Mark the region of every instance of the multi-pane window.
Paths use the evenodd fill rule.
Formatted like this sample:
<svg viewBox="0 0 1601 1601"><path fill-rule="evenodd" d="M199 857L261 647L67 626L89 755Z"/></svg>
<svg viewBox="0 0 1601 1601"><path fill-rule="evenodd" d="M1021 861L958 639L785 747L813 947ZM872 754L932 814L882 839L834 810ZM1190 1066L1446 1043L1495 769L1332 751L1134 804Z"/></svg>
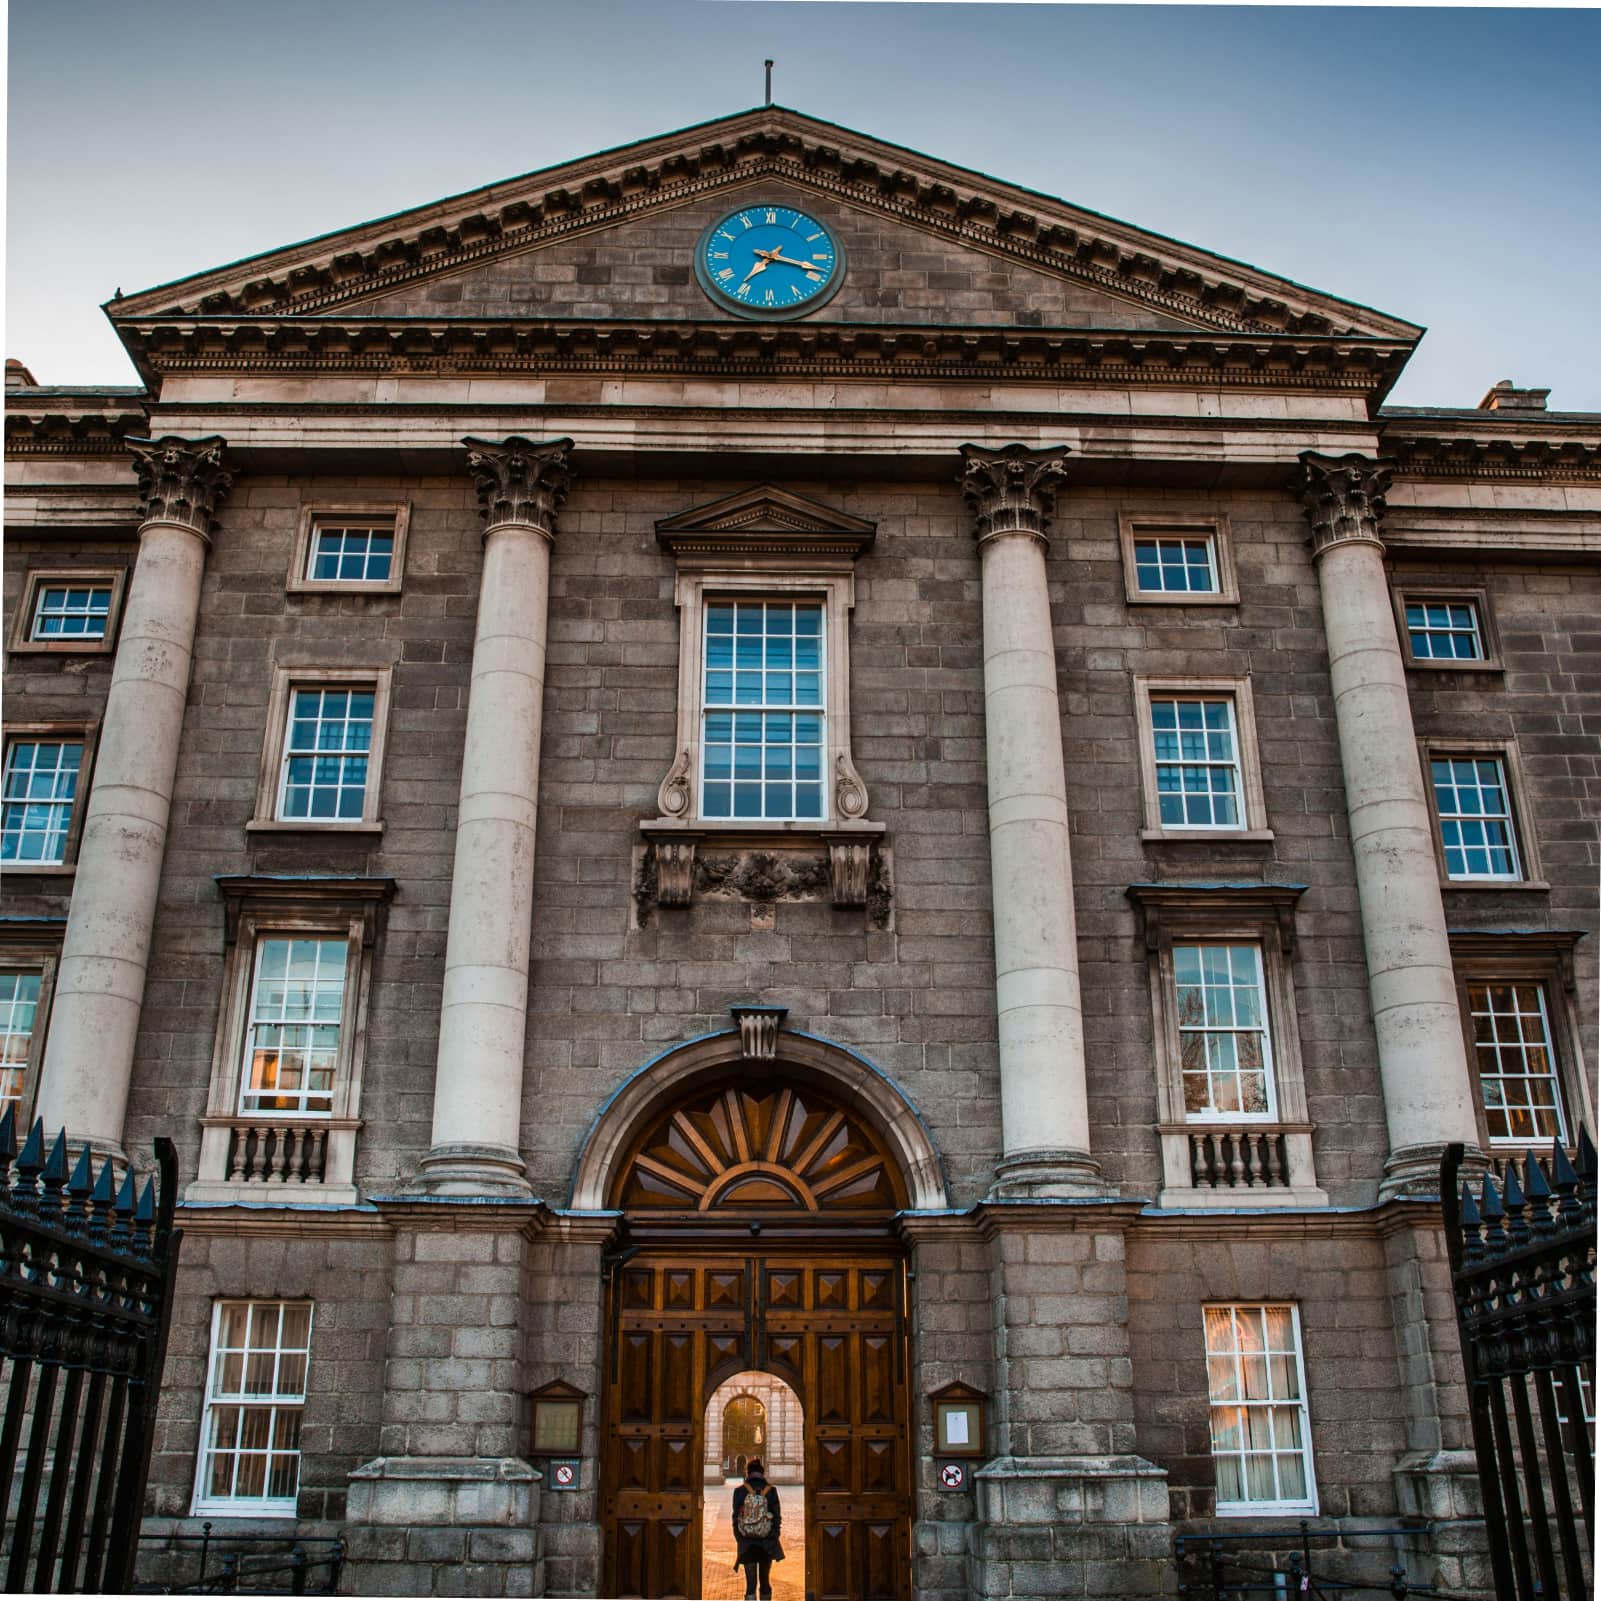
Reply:
<svg viewBox="0 0 1601 1601"><path fill-rule="evenodd" d="M391 578L396 532L392 525L349 526L319 522L313 525L306 577L315 582L386 582Z"/></svg>
<svg viewBox="0 0 1601 1601"><path fill-rule="evenodd" d="M1433 757L1430 762L1432 782L1449 879L1519 879L1521 871L1505 763L1497 757Z"/></svg>
<svg viewBox="0 0 1601 1601"><path fill-rule="evenodd" d="M348 940L263 936L258 944L245 1038L240 1111L247 1113L281 1113L323 1116L330 1115L339 1056L348 949Z"/></svg>
<svg viewBox="0 0 1601 1601"><path fill-rule="evenodd" d="M1150 707L1160 822L1165 827L1235 829L1241 826L1241 775L1233 699L1152 696Z"/></svg>
<svg viewBox="0 0 1601 1601"><path fill-rule="evenodd" d="M293 690L284 748L278 817L283 820L358 821L363 818L368 778L368 763L373 739L375 694L372 688L312 688Z"/></svg>
<svg viewBox="0 0 1601 1601"><path fill-rule="evenodd" d="M1492 983L1468 983L1467 990L1477 1067L1489 1136L1492 1141L1528 1143L1566 1137L1544 986L1538 982Z"/></svg>
<svg viewBox="0 0 1601 1601"><path fill-rule="evenodd" d="M1470 600L1423 600L1405 602L1405 618L1412 656L1418 661L1484 661L1486 653L1476 605Z"/></svg>
<svg viewBox="0 0 1601 1601"><path fill-rule="evenodd" d="M1316 1502L1297 1310L1292 1304L1270 1305L1211 1305L1204 1308L1212 1451L1216 1474L1216 1511L1220 1512L1316 1512Z"/></svg>
<svg viewBox="0 0 1601 1601"><path fill-rule="evenodd" d="M1161 593L1215 593L1220 589L1214 541L1210 538L1153 538L1136 536L1133 543L1137 587L1140 592Z"/></svg>
<svg viewBox="0 0 1601 1601"><path fill-rule="evenodd" d="M40 973L14 970L0 970L0 1116L9 1107L21 1118L41 981Z"/></svg>
<svg viewBox="0 0 1601 1601"><path fill-rule="evenodd" d="M1192 1119L1257 1117L1270 1118L1275 1115L1275 1097L1261 950L1252 944L1175 944L1172 951L1181 1049L1181 1066L1186 1116Z"/></svg>
<svg viewBox="0 0 1601 1601"><path fill-rule="evenodd" d="M0 863L55 865L63 864L84 749L82 742L16 738L7 745L0 812Z"/></svg>
<svg viewBox="0 0 1601 1601"><path fill-rule="evenodd" d="M40 585L37 591L30 638L36 641L48 641L78 639L98 641L104 638L108 627L112 598L112 587L108 585L51 585Z"/></svg>
<svg viewBox="0 0 1601 1601"><path fill-rule="evenodd" d="M294 1514L299 1484L301 1423L305 1399L313 1307L305 1302L223 1301L216 1303L194 1511L243 1515Z"/></svg>
<svg viewBox="0 0 1601 1601"><path fill-rule="evenodd" d="M713 601L705 609L701 815L710 819L806 820L824 817L823 763L825 710L823 607L817 604L765 601Z"/></svg>

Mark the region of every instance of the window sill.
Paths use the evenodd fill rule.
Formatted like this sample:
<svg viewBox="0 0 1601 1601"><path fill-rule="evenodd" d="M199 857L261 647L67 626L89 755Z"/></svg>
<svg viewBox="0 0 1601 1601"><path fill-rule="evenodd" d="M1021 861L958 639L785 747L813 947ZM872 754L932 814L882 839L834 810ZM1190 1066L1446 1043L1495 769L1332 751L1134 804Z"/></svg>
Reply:
<svg viewBox="0 0 1601 1601"><path fill-rule="evenodd" d="M1442 878L1440 882L1443 891L1471 892L1497 891L1548 893L1551 888L1550 882L1542 880L1458 879Z"/></svg>
<svg viewBox="0 0 1601 1601"><path fill-rule="evenodd" d="M194 1517L287 1521L294 1522L298 1517L298 1502L268 1503L259 1502L242 1504L215 1500L197 1500L192 1506L189 1516Z"/></svg>
<svg viewBox="0 0 1601 1601"><path fill-rule="evenodd" d="M398 596L403 592L399 582L345 581L323 581L302 580L289 582L286 586L286 594L321 594L365 596Z"/></svg>
<svg viewBox="0 0 1601 1601"><path fill-rule="evenodd" d="M1147 828L1142 830L1140 837L1143 843L1203 843L1272 844L1275 840L1275 833L1270 829L1219 830Z"/></svg>
<svg viewBox="0 0 1601 1601"><path fill-rule="evenodd" d="M28 877L69 878L76 874L76 863L42 864L38 863L8 862L0 864L0 876L9 879L21 876Z"/></svg>
<svg viewBox="0 0 1601 1601"><path fill-rule="evenodd" d="M250 820L245 826L246 834L293 834L382 836L386 827L382 820L366 821L322 821L307 819L258 819Z"/></svg>
<svg viewBox="0 0 1601 1601"><path fill-rule="evenodd" d="M858 819L794 822L727 820L691 821L659 816L639 824L644 843L636 855L634 897L641 912L648 904L678 908L690 905L697 894L767 903L782 900L828 900L837 906L865 906L870 927L888 927L892 895L883 823Z"/></svg>
<svg viewBox="0 0 1601 1601"><path fill-rule="evenodd" d="M1190 592L1178 593L1137 591L1126 595L1126 604L1130 606L1143 605L1185 605L1236 606L1240 603L1238 595L1225 592Z"/></svg>
<svg viewBox="0 0 1601 1601"><path fill-rule="evenodd" d="M115 654L115 642L109 639L93 640L74 639L67 641L22 641L13 643L7 648L10 655L36 654L51 655L111 656Z"/></svg>
<svg viewBox="0 0 1601 1601"><path fill-rule="evenodd" d="M1505 674L1504 664L1498 660L1446 659L1417 659L1407 656L1402 663L1407 671L1467 673L1476 674Z"/></svg>

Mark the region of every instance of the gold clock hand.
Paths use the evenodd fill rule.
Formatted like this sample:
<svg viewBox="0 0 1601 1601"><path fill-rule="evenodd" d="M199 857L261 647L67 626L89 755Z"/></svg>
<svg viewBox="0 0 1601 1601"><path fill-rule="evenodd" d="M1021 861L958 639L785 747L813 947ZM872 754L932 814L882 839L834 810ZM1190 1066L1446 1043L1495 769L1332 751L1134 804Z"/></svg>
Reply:
<svg viewBox="0 0 1601 1601"><path fill-rule="evenodd" d="M764 258L753 265L742 280L741 284L747 282L753 277L767 268L769 261ZM761 257L762 252L756 252Z"/></svg>
<svg viewBox="0 0 1601 1601"><path fill-rule="evenodd" d="M764 253L768 261L791 266L814 275L821 276L821 268L815 264L802 262L785 257L776 250Z"/></svg>

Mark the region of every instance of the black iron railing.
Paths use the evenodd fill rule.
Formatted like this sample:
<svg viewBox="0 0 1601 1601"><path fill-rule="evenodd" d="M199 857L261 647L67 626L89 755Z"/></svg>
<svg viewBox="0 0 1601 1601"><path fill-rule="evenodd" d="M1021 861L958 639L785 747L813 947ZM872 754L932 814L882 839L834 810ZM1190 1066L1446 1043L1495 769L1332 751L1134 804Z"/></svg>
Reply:
<svg viewBox="0 0 1601 1601"><path fill-rule="evenodd" d="M1315 1524L1302 1519L1294 1529L1266 1525L1177 1536L1174 1545L1180 1577L1178 1595L1198 1601L1247 1601L1247 1597L1293 1601L1296 1597L1389 1596L1399 1601L1423 1597L1433 1601L1475 1601L1475 1597L1410 1581L1402 1564L1394 1561L1382 1576L1376 1571L1385 1553L1362 1550L1361 1541L1418 1542L1421 1532L1417 1527L1359 1528Z"/></svg>
<svg viewBox="0 0 1601 1601"><path fill-rule="evenodd" d="M47 1145L42 1123L36 1122L18 1151L12 1110L0 1117L0 1391L5 1397L0 1433L0 1506L6 1514L0 1553L7 1592L127 1591L131 1586L180 1237L173 1225L177 1160L170 1140L154 1142L159 1175L139 1185L131 1169L119 1174L110 1158L96 1165L87 1147L72 1161L64 1132Z"/></svg>
<svg viewBox="0 0 1601 1601"><path fill-rule="evenodd" d="M159 1576L136 1586L136 1594L175 1594L336 1595L345 1556L343 1540L330 1537L290 1537L262 1534L216 1532L213 1522L205 1521L199 1534L166 1534L141 1536L146 1559L140 1566Z"/></svg>
<svg viewBox="0 0 1601 1601"><path fill-rule="evenodd" d="M1587 1561L1594 1542L1593 1419L1587 1418L1586 1385L1593 1397L1596 1327L1597 1162L1589 1134L1583 1134L1573 1158L1555 1141L1546 1165L1531 1154L1482 1179L1478 1195L1459 1181L1464 1147L1450 1145L1442 1163L1441 1194L1473 1436L1496 1591L1501 1601L1586 1601L1593 1589Z"/></svg>

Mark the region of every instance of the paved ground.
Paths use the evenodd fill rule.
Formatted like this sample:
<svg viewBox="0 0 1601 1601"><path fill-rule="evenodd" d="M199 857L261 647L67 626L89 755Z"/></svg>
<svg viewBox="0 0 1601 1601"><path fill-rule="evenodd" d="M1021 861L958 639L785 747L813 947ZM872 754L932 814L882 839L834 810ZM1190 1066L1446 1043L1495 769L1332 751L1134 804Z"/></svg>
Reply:
<svg viewBox="0 0 1601 1601"><path fill-rule="evenodd" d="M731 1522L731 1499L734 1486L731 1482L721 1488L708 1484L705 1493L705 1523L703 1535L703 1601L737 1601L745 1595L745 1570L733 1571L735 1548ZM787 1560L772 1567L773 1601L805 1601L804 1555L805 1546L803 1522L804 1488L799 1484L778 1486L784 1515L783 1541Z"/></svg>

